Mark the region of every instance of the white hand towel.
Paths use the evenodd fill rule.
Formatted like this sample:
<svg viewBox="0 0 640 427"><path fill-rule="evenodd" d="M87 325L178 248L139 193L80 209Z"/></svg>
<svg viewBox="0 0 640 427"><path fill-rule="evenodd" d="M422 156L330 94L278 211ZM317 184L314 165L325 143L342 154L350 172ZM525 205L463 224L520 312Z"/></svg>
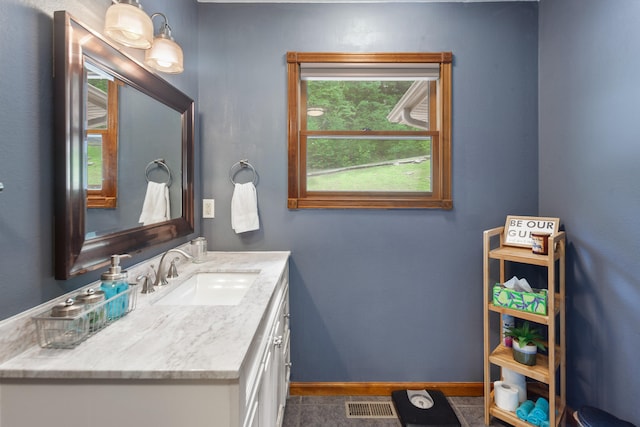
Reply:
<svg viewBox="0 0 640 427"><path fill-rule="evenodd" d="M238 234L259 229L259 221L257 205L257 195L255 185L251 182L242 184L235 183L231 206L231 221L233 230Z"/></svg>
<svg viewBox="0 0 640 427"><path fill-rule="evenodd" d="M147 225L159 222L170 220L170 207L169 190L166 183L158 183L150 181L148 185L139 222Z"/></svg>

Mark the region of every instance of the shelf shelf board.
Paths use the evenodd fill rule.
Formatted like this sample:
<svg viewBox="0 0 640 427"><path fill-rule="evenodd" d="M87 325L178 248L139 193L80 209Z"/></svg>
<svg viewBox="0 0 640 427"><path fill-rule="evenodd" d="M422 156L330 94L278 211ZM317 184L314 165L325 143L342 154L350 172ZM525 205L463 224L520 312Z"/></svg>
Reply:
<svg viewBox="0 0 640 427"><path fill-rule="evenodd" d="M502 246L489 251L489 257L494 259L538 265L539 266L548 266L549 262L549 257L546 255L534 254L530 248L514 247L506 246ZM560 259L560 251L556 250L557 251L553 254L554 260Z"/></svg>
<svg viewBox="0 0 640 427"><path fill-rule="evenodd" d="M491 415L504 421L516 427L530 427L534 425L518 418L514 412L507 411L497 407L495 403L492 398L492 402L489 409ZM560 425L560 423L564 414L564 405L559 401L556 406L557 406L557 414L559 414L556 418L556 425Z"/></svg>
<svg viewBox="0 0 640 427"><path fill-rule="evenodd" d="M516 414L510 411L504 410L496 406L495 402L492 402L490 406L490 414L495 417L500 419L510 424L515 427L529 427L533 425L518 418Z"/></svg>
<svg viewBox="0 0 640 427"><path fill-rule="evenodd" d="M531 378L546 384L549 384L550 375L548 357L542 354L538 354L536 358L536 365L532 366L523 365L513 359L512 349L501 344L489 355L489 361L496 365L507 368ZM560 363L559 351L556 345L556 365L554 371L558 368Z"/></svg>

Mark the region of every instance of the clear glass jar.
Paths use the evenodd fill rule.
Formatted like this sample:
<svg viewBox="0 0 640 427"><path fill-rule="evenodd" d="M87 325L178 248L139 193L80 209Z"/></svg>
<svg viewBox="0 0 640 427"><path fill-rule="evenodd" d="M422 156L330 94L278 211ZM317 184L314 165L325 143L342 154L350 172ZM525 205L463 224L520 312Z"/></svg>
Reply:
<svg viewBox="0 0 640 427"><path fill-rule="evenodd" d="M89 324L89 332L96 332L105 326L107 318L105 305L101 303L105 302L105 294L103 291L90 288L84 292L76 296L76 300L84 304L85 310L87 313L87 317Z"/></svg>

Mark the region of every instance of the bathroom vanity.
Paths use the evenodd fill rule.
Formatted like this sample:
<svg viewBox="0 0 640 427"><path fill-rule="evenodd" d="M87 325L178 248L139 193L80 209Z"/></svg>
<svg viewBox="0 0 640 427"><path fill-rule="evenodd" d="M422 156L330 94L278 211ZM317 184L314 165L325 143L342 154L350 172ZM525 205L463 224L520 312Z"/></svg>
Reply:
<svg viewBox="0 0 640 427"><path fill-rule="evenodd" d="M35 344L35 330L29 320L34 313L55 304L65 296L0 323L4 358L0 366L0 427L44 425L71 427L101 427L147 425L156 427L199 426L220 427L281 426L288 389L290 360L289 349L288 252L208 252L204 263L179 265L180 277L153 293L138 295L136 309L72 349L43 349ZM187 302L176 295L199 273L244 273L252 282L242 294L220 304L203 300ZM30 342L29 347L8 357L6 352L19 342ZM11 330L24 336L6 340L6 333ZM130 269L130 278L145 271L142 267Z"/></svg>

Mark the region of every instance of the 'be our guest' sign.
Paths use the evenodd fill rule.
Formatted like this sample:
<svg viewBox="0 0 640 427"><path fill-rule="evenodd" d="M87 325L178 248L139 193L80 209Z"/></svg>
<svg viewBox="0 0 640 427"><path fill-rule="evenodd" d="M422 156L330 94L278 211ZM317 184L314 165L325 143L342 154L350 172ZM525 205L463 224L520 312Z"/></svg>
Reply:
<svg viewBox="0 0 640 427"><path fill-rule="evenodd" d="M513 246L532 247L532 242L531 233L541 233L554 234L558 232L559 224L559 218L507 216L504 234L504 244Z"/></svg>

